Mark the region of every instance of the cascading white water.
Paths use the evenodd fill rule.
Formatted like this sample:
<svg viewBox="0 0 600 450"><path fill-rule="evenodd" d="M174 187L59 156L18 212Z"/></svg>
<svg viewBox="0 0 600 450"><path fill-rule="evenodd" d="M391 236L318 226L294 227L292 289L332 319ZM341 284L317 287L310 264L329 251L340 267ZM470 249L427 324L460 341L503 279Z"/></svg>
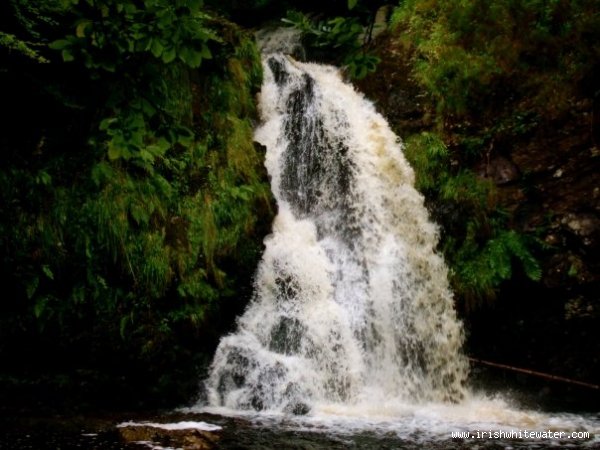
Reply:
<svg viewBox="0 0 600 450"><path fill-rule="evenodd" d="M464 387L467 371L466 359L460 350L463 339L462 330L453 310L444 261L434 252L438 232L427 216L422 197L413 189L413 173L403 157L401 143L372 105L341 79L336 68L297 62L283 54L302 54L295 32L288 30L264 36L263 47L265 77L260 99L262 122L254 137L267 147L266 163L279 209L255 278L255 295L238 323L238 331L221 339L205 384L209 402L199 405L200 411L249 416L271 427L353 434L365 429L400 439L397 444L414 443L419 447L431 440L450 442L452 431L587 430L592 434L588 440L492 440L466 439L460 443L480 448L547 446L556 444L594 446L600 442L600 418L565 413L553 415L519 409L500 396L476 394ZM308 414L291 420L289 413Z"/></svg>
<svg viewBox="0 0 600 450"><path fill-rule="evenodd" d="M422 196L413 188L413 171L403 157L401 143L371 104L342 80L336 68L313 64L301 63L279 53L269 53L263 59L265 78L260 96L262 123L254 138L267 147L266 163L279 210L256 276L254 298L238 323L238 331L221 339L206 384L210 404L238 410L250 409L304 413L318 405L378 405L392 400L404 403L461 400L468 365L460 350L463 339L462 329L455 315L444 262L436 252L437 227L429 221Z"/></svg>

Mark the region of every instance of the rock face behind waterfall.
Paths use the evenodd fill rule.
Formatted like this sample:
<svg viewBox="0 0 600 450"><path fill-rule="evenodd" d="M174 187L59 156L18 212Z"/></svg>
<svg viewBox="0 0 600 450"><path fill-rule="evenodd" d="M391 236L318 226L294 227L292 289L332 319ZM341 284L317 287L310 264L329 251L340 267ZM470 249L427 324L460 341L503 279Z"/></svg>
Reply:
<svg viewBox="0 0 600 450"><path fill-rule="evenodd" d="M267 147L266 162L279 211L256 275L254 299L238 322L238 331L221 339L206 384L210 405L238 409L253 409L304 413L312 408L330 404L376 405L386 401L410 403L430 401L455 401L461 398L467 371L466 358L459 352L464 338L452 304L444 261L434 252L438 230L430 221L421 196L413 187L413 172L404 159L399 141L370 103L341 80L336 68L302 63L280 54L269 54L264 59L265 78L260 99L262 122L255 139Z"/></svg>

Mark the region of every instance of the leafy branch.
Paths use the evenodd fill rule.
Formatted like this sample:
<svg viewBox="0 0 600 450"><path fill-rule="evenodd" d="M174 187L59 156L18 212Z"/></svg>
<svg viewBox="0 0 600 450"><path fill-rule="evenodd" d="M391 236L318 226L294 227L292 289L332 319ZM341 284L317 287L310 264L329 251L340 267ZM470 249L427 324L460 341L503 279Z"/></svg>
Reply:
<svg viewBox="0 0 600 450"><path fill-rule="evenodd" d="M304 14L296 11L290 11L282 21L296 28L302 32L306 45L312 48L323 50L336 50L333 54L337 55L335 63L342 64L351 78L356 79L362 79L370 73L375 71L381 59L369 52L362 38L367 32L367 27L363 26L357 17L339 17L323 20L313 20ZM356 1L347 4L351 10L356 5Z"/></svg>

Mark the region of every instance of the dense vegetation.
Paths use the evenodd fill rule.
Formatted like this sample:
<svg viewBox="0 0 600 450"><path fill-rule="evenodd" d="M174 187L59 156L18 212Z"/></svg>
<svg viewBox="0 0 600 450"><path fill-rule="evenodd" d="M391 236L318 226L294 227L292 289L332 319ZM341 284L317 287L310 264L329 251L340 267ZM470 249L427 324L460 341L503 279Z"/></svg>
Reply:
<svg viewBox="0 0 600 450"><path fill-rule="evenodd" d="M542 274L540 265L532 254L543 252L545 244L538 240L535 232L526 235L516 231L510 215L498 197L494 184L512 181L495 179L490 169L490 160L499 157L510 158L511 147L520 140L531 138L539 127L566 116L577 98L597 98L600 86L596 80L598 73L600 22L596 2L501 0L491 2L461 1L413 1L404 1L393 13L392 24L402 46L412 57L412 75L428 96L432 121L431 130L407 138L407 155L418 171L417 185L434 204L445 204L445 214L437 207L439 219L445 226L443 250L452 268L455 290L470 304L494 296L500 283L513 277L512 263L519 261L526 275L533 280L540 280Z"/></svg>
<svg viewBox="0 0 600 450"><path fill-rule="evenodd" d="M259 151L253 146L254 95L261 82L260 61L253 40L230 23L209 16L198 1L83 1L51 2L12 1L7 7L9 33L3 33L3 59L8 64L1 73L6 121L2 138L3 158L0 170L2 259L4 297L0 328L3 357L15 362L9 375L16 385L28 371L43 374L42 384L110 382L129 390L133 379L141 389L156 392L171 390L173 398L189 398L197 383L198 372L220 329L214 318L240 309L260 250L262 221L270 222L270 198ZM107 380L94 378L98 367L109 372Z"/></svg>
<svg viewBox="0 0 600 450"><path fill-rule="evenodd" d="M308 51L308 60L324 61L341 67L351 79L361 79L375 71L380 59L369 50L374 27L375 11L372 4L367 8L353 0L348 5L350 10L346 13L350 16L340 16L321 18L312 18L301 12L293 10L289 11L286 18L281 20L301 31L303 44Z"/></svg>

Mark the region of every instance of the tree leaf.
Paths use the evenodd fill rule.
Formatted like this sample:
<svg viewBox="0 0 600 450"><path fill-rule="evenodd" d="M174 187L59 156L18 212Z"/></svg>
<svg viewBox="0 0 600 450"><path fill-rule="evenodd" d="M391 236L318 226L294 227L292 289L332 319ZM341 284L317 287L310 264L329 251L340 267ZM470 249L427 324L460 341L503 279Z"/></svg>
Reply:
<svg viewBox="0 0 600 450"><path fill-rule="evenodd" d="M162 61L167 64L173 61L176 57L176 53L175 49L172 47L163 52L162 55Z"/></svg>
<svg viewBox="0 0 600 450"><path fill-rule="evenodd" d="M63 61L68 62L73 61L74 59L74 57L70 50L66 49L62 50L62 55Z"/></svg>
<svg viewBox="0 0 600 450"><path fill-rule="evenodd" d="M76 28L76 36L80 38L84 38L85 37L85 33L86 27L91 23L88 21L83 21L79 23Z"/></svg>
<svg viewBox="0 0 600 450"><path fill-rule="evenodd" d="M201 53L199 52L194 51L190 51L189 56L187 63L191 68L196 68L200 67L202 59Z"/></svg>
<svg viewBox="0 0 600 450"><path fill-rule="evenodd" d="M119 332L122 339L126 338L125 337L125 331L127 324L128 321L130 321L130 316L123 316L120 321Z"/></svg>
<svg viewBox="0 0 600 450"><path fill-rule="evenodd" d="M49 48L56 50L62 50L67 47L71 45L69 41L64 39L60 39L53 42L49 44Z"/></svg>
<svg viewBox="0 0 600 450"><path fill-rule="evenodd" d="M203 59L211 59L212 57L212 53L211 53L209 48L208 45L204 44L203 44L201 49L200 54Z"/></svg>
<svg viewBox="0 0 600 450"><path fill-rule="evenodd" d="M29 281L26 287L26 292L28 300L29 299L31 299L35 293L39 284L39 279L36 275L36 277Z"/></svg>
<svg viewBox="0 0 600 450"><path fill-rule="evenodd" d="M120 147L116 145L115 145L111 142L109 142L108 149L108 156L110 160L114 160L118 159L122 157L122 152Z"/></svg>
<svg viewBox="0 0 600 450"><path fill-rule="evenodd" d="M45 309L46 309L46 305L48 301L48 299L44 297L37 300L34 306L33 310L35 317L39 319L42 315Z"/></svg>
<svg viewBox="0 0 600 450"><path fill-rule="evenodd" d="M54 280L54 275L48 265L43 265L42 268L42 270L47 277L52 280Z"/></svg>
<svg viewBox="0 0 600 450"><path fill-rule="evenodd" d="M152 42L150 50L153 55L154 56L158 58L161 56L164 50L164 46L162 44L159 39L153 39Z"/></svg>
<svg viewBox="0 0 600 450"><path fill-rule="evenodd" d="M117 122L117 119L113 117L111 117L102 120L99 125L99 129L102 131L107 131L111 126L113 124Z"/></svg>

